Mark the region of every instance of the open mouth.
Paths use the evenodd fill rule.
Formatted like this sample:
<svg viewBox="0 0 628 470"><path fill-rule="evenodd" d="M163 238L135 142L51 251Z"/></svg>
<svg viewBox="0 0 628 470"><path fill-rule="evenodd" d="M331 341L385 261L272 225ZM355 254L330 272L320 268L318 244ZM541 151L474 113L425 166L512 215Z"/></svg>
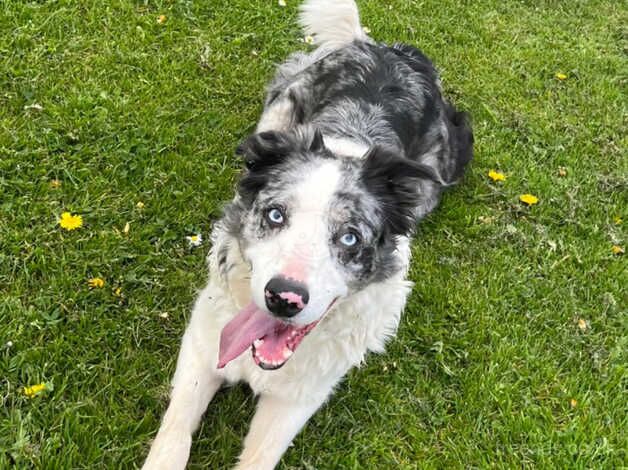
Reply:
<svg viewBox="0 0 628 470"><path fill-rule="evenodd" d="M295 351L307 334L315 328L320 319L304 326L298 326L285 323L270 315L251 302L233 319L224 327L221 333L218 365L219 369L224 367L251 347L253 359L258 366L265 370L276 370L283 366ZM332 307L333 301L327 311Z"/></svg>
<svg viewBox="0 0 628 470"><path fill-rule="evenodd" d="M293 353L307 334L315 327L319 320L299 328L292 325L284 324L278 325L274 331L261 338L255 340L252 345L252 352L253 358L256 364L263 369L268 370L274 370L283 366Z"/></svg>

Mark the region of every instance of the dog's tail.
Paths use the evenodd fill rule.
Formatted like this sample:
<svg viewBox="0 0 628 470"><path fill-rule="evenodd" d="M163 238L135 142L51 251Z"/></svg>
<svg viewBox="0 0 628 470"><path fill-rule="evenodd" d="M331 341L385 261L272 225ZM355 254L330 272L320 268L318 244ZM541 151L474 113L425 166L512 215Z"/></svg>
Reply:
<svg viewBox="0 0 628 470"><path fill-rule="evenodd" d="M300 5L299 23L306 35L311 35L314 39L315 44L334 47L343 45L356 40L370 40L360 24L358 8L354 0L306 0Z"/></svg>

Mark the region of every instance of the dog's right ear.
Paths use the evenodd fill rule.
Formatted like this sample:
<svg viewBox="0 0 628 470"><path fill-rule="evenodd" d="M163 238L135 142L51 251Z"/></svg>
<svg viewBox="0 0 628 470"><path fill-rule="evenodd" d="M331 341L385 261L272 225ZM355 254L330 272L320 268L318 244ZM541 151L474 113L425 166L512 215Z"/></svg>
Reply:
<svg viewBox="0 0 628 470"><path fill-rule="evenodd" d="M376 145L369 150L362 160L361 180L368 191L373 194L380 205L383 215L385 225L389 232L395 235L409 235L417 222L417 213L424 197L420 190L420 180L434 181L436 177L430 167L418 163L404 157L400 157L395 151Z"/></svg>
<svg viewBox="0 0 628 470"><path fill-rule="evenodd" d="M236 154L243 157L247 170L255 172L266 167L272 167L282 162L288 155L292 149L292 145L291 141L286 133L275 131L267 131L254 134L245 139L236 150Z"/></svg>
<svg viewBox="0 0 628 470"><path fill-rule="evenodd" d="M236 150L236 154L240 155L244 159L246 170L239 183L238 191L243 201L248 205L252 203L261 189L267 184L271 170L278 165L283 162L293 149L293 144L286 133L274 131L267 131L252 135L247 138L240 144Z"/></svg>

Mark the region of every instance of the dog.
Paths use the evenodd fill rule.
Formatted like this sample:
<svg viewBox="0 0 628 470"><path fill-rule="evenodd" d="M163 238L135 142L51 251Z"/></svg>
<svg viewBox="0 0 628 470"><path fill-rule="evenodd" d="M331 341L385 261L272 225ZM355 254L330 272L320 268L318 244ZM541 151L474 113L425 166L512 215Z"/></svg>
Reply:
<svg viewBox="0 0 628 470"><path fill-rule="evenodd" d="M210 279L199 294L182 341L168 407L143 469L183 469L188 459L192 435L215 392L224 384L246 381L260 400L236 468L254 470L273 469L297 433L328 397L350 368L363 362L368 351L383 352L386 341L394 335L412 285L406 278L410 257L410 240L417 222L436 207L444 190L458 181L473 152L473 137L468 117L443 98L438 74L428 58L412 46L397 44L390 46L373 41L362 27L354 0L307 0L300 7L299 21L305 33L312 36L317 48L310 53L296 52L281 65L268 88L264 109L254 134L245 139L235 152L244 159L245 168L235 196L212 231L212 246L208 259Z"/></svg>

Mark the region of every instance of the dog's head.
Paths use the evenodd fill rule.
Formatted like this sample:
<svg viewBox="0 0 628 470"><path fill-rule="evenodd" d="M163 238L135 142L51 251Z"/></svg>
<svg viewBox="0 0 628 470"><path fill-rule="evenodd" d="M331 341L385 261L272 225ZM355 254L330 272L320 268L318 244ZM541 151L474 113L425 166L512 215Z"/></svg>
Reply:
<svg viewBox="0 0 628 470"><path fill-rule="evenodd" d="M397 247L398 238L409 234L415 225L417 209L421 202L420 181L431 178L429 169L414 163L380 147L371 148L363 158L337 157L325 147L323 137L318 131L286 133L272 131L253 135L244 141L237 150L246 163L246 170L239 184L237 201L239 208L237 235L244 258L250 263L252 304L246 314L234 325L232 334L242 335L247 323L259 322L239 348L251 339L256 363L265 368L277 368L285 362L305 335L316 325L337 299L350 295L371 283L385 279L400 268ZM273 330L274 334L261 337L261 330Z"/></svg>

